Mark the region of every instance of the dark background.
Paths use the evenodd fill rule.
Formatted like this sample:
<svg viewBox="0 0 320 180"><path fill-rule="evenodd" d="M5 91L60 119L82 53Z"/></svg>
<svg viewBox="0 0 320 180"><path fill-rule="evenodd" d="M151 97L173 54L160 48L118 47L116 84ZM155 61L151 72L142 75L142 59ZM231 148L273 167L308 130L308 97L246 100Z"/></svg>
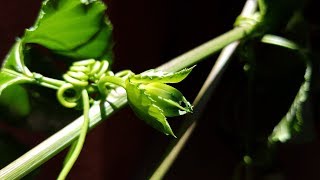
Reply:
<svg viewBox="0 0 320 180"><path fill-rule="evenodd" d="M124 69L129 69L137 73L156 67L190 49L231 29L235 19L241 11L244 1L232 0L226 1L192 0L188 1L176 0L138 0L134 1L126 0L109 0L107 13L114 27L115 57L113 68L115 72ZM236 59L230 66L213 96L201 120L190 141L168 174L166 179L231 179L244 153L242 136L248 128L246 124L248 116L247 101L248 90L246 74L242 70L243 63ZM84 149L70 174L70 179L146 179L148 173L161 157L167 144L173 138L164 136L151 128L138 119L129 108L124 108L90 132L87 137ZM262 93L256 92L255 111L253 117L254 123L258 128L253 131L269 132L275 121L282 117L294 96L301 81L301 71L299 67L293 66L283 73L271 75L271 80L263 81ZM309 143L281 145L274 155L272 166L261 171L264 177L278 176L287 179L320 179L320 151L319 140L316 138ZM32 25L40 7L41 1L12 0L2 2L0 14L0 58L3 59L17 37L21 36L26 28ZM214 56L200 63L188 78L177 86L189 100L193 100L209 72L216 58ZM9 132L28 148L35 146L49 135L44 132L34 132L1 124L0 128L4 131ZM38 179L54 179L58 176L65 151L43 165L39 171ZM268 66L269 61L263 61L266 65L265 71L269 76L271 71L280 72L272 65L278 65L275 59ZM278 58L267 53L258 55L262 59L274 59ZM169 118L176 130L182 118L173 119ZM272 83L278 84L284 84L285 88L273 87ZM311 22L315 21L313 14L307 16ZM261 132L250 132L254 136ZM259 47L264 48L270 51L270 47Z"/></svg>

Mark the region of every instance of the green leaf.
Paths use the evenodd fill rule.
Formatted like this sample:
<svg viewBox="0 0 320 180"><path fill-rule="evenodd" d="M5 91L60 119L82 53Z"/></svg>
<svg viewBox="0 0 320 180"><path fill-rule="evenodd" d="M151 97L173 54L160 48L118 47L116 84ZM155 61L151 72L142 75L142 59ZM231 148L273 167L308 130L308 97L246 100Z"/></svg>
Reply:
<svg viewBox="0 0 320 180"><path fill-rule="evenodd" d="M0 105L2 105L1 110L15 117L24 117L30 113L30 105L27 91L22 87L18 84L26 83L30 83L34 81L33 75L25 65L24 61L23 50L23 46L21 40L17 39L16 43L15 43L6 57L0 71Z"/></svg>
<svg viewBox="0 0 320 180"><path fill-rule="evenodd" d="M113 57L112 53L112 49L111 43L112 45L112 40L110 35L112 31L112 29L108 26L104 24L101 28L99 32L95 34L95 36L86 43L73 49L72 51L55 51L59 54L74 58L81 59L87 59L92 58L108 60L110 62Z"/></svg>
<svg viewBox="0 0 320 180"><path fill-rule="evenodd" d="M168 122L167 121L162 109L161 109L153 103L153 101L148 95L144 93L145 91L139 87L139 84L135 84L130 82L131 81L126 81L126 88L128 100L128 102L131 107L139 118L143 120L154 128L167 135L170 135L175 136Z"/></svg>
<svg viewBox="0 0 320 180"><path fill-rule="evenodd" d="M167 135L171 135L174 137L176 137L173 132L162 111L160 108L153 104L153 105L150 106L148 110L148 114L151 115L145 119L149 122L150 122L150 125L156 129L162 132ZM157 120L155 121L154 122L154 117Z"/></svg>
<svg viewBox="0 0 320 180"><path fill-rule="evenodd" d="M13 46L9 53L6 57L2 66L4 68L19 72L27 76L32 76L32 74L29 70L25 65L23 53L23 47L22 43L20 39L19 38ZM1 82L0 84L2 84Z"/></svg>
<svg viewBox="0 0 320 180"><path fill-rule="evenodd" d="M110 51L112 46L111 39L111 35L112 27L110 22L103 16L106 8L104 4L100 1L61 0L47 0L43 2L41 11L37 20L34 26L26 30L23 40L24 43L34 43L39 44L57 53L79 59L91 58L98 59L101 57L110 57Z"/></svg>
<svg viewBox="0 0 320 180"><path fill-rule="evenodd" d="M166 72L159 70L153 69L149 70L137 75L135 75L129 79L131 80L129 81L136 83L147 83L151 82L168 83L177 83L181 81L186 78L195 66L190 67L192 68L186 68L180 71L176 72Z"/></svg>

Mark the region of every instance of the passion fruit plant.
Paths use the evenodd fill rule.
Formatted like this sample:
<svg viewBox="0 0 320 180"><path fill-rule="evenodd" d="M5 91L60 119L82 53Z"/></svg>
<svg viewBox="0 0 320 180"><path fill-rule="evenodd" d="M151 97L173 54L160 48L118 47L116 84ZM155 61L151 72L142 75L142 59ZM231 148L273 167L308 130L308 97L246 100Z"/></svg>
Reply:
<svg viewBox="0 0 320 180"><path fill-rule="evenodd" d="M0 179L17 179L23 177L72 143L58 179L65 179L79 155L83 146L88 129L92 128L108 117L114 112L128 103L138 117L163 134L177 137L170 146L168 152L152 174L150 179L160 179L164 176L192 132L197 118L207 102L220 76L228 63L231 56L238 46L242 49L253 46L254 42L261 42L276 45L290 50L302 58L306 66L305 79L288 112L274 129L266 142L271 151L277 142L285 142L300 132L303 122L303 108L308 97L311 73L311 64L304 46L280 36L275 35L283 23L293 23L297 21L296 14L300 12L303 2L298 0L293 2L284 0L279 1L253 0L247 1L241 14L236 20L233 29L220 36L209 41L155 69L136 74L129 69L114 73L111 69L112 59L112 24L105 16L106 6L99 0L44 0L39 15L34 25L26 30L23 36L18 38L3 62L0 74L0 92L2 104L10 105L10 99L19 89L19 103L24 105L14 109L21 115L29 114L30 110L27 100L29 95L28 88L35 86L41 86L56 90L56 98L64 107L82 110L83 115L67 126L7 166L0 170ZM221 50L225 47L193 104L196 108L193 117L185 120L185 125L176 136L168 123L167 118L182 115L193 112L193 107L180 91L167 84L179 83L189 75L196 64L206 57ZM56 68L52 76L36 71L40 68L35 66L39 58L47 58L48 54L61 59L50 61L53 69L63 63L67 68ZM250 75L255 61L248 56L244 57L249 57L244 69ZM35 59L33 51L38 48L43 49L51 53L39 53ZM252 162L249 154L244 157L244 161L248 166ZM287 7L285 11L281 8Z"/></svg>

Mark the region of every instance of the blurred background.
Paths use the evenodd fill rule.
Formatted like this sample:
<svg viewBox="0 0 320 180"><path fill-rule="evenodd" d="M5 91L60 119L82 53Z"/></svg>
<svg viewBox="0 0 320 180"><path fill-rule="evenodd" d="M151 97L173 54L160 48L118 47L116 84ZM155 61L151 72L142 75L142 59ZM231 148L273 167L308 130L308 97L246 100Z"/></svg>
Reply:
<svg viewBox="0 0 320 180"><path fill-rule="evenodd" d="M257 63L254 80L250 80L249 75L243 71L246 56L241 54L233 59L212 97L191 139L165 178L166 179L232 179L237 173L241 175L245 170L242 164L242 159L248 149L254 154L264 148L262 141L287 111L303 79L304 67L295 55L288 51L268 45L255 44ZM107 13L114 27L114 62L112 70L116 72L127 68L137 73L156 67L177 56L233 28L233 22L241 11L245 1L231 0L227 1L193 0L186 1L178 0L138 0L134 1L124 0L107 0L108 9ZM161 158L168 144L173 139L154 130L136 117L130 108L126 107L102 123L88 134L83 150L71 172L68 179L145 179ZM18 122L10 122L12 117L0 113L0 166L2 167L42 141L61 127L61 119L75 118L77 114L70 114L58 108L56 112L46 107L40 107L25 119L14 119ZM280 145L272 154L264 153L258 159L257 165L253 167L255 174L253 179L293 179L320 179L320 142L316 132L307 140ZM0 59L3 59L17 38L23 34L24 30L32 25L39 11L41 0L28 1L22 0L2 1L0 8ZM192 102L218 56L214 55L199 64L185 81L175 86ZM313 1L308 1L304 13L306 19L305 32L314 52L318 52L313 55L315 59L319 57L319 21ZM64 151L33 172L31 179L57 179L66 151ZM313 131L318 132L319 106L319 82L315 87L311 108ZM168 119L174 129L178 129L184 117ZM248 143L246 137L253 139Z"/></svg>

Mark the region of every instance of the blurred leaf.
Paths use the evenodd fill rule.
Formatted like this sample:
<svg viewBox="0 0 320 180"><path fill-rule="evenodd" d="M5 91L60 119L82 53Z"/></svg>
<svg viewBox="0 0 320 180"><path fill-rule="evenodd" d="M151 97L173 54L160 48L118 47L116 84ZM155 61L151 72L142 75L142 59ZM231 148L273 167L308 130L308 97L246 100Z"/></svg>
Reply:
<svg viewBox="0 0 320 180"><path fill-rule="evenodd" d="M304 127L306 123L306 118L303 111L304 111L304 107L306 106L306 100L307 100L309 96L309 92L311 75L311 65L308 65L306 71L305 76L305 80L301 86L289 110L286 115L282 118L278 125L276 126L275 127L272 133L269 137L269 141L270 143L281 142L286 142L294 138L300 133L302 132Z"/></svg>
<svg viewBox="0 0 320 180"><path fill-rule="evenodd" d="M7 114L11 114L15 117L23 117L29 114L30 112L30 105L27 91L25 89L18 85L19 84L25 83L29 83L33 81L33 79L27 77L22 74L16 72L8 69L3 68L0 72L0 105L4 106L6 106L1 108L1 111L5 110Z"/></svg>
<svg viewBox="0 0 320 180"><path fill-rule="evenodd" d="M19 85L11 85L3 91L0 97L0 105L5 105L5 107L1 107L1 111L7 111L5 112L13 115L13 116L18 118L27 116L30 112L30 108L31 109L27 91L22 87Z"/></svg>

